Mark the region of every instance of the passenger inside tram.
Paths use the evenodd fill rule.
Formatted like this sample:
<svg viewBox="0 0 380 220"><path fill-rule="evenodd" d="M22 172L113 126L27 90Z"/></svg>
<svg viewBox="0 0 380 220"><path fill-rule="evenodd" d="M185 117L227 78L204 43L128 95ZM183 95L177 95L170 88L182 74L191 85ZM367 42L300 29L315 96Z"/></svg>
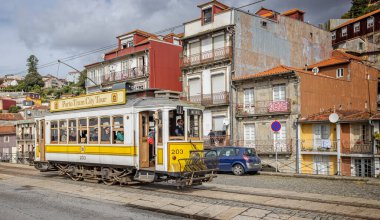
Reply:
<svg viewBox="0 0 380 220"><path fill-rule="evenodd" d="M177 114L176 110L173 110L169 112L169 120L170 138L172 140L184 140L184 125L185 127L184 121L184 117L183 113L181 114Z"/></svg>

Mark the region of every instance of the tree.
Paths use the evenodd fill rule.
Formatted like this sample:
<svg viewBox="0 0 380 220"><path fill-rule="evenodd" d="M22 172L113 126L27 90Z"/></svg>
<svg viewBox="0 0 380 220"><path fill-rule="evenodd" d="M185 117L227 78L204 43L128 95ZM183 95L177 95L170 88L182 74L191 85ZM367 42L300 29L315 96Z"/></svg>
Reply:
<svg viewBox="0 0 380 220"><path fill-rule="evenodd" d="M10 106L8 110L9 113L18 113L21 108L22 107L16 106Z"/></svg>
<svg viewBox="0 0 380 220"><path fill-rule="evenodd" d="M80 74L79 79L77 85L77 86L83 88L81 89L85 89L85 84L87 76L87 71L86 69L80 72Z"/></svg>
<svg viewBox="0 0 380 220"><path fill-rule="evenodd" d="M36 56L32 55L27 59L28 74L25 77L24 81L26 89L26 90L30 91L29 90L33 89L34 86L37 85L40 87L43 87L44 85L44 81L43 83L42 77L38 72L37 68L38 62L39 61Z"/></svg>
<svg viewBox="0 0 380 220"><path fill-rule="evenodd" d="M351 3L352 5L349 11L344 14L341 18L344 19L356 18L367 13L371 12L380 8L379 0L352 0Z"/></svg>

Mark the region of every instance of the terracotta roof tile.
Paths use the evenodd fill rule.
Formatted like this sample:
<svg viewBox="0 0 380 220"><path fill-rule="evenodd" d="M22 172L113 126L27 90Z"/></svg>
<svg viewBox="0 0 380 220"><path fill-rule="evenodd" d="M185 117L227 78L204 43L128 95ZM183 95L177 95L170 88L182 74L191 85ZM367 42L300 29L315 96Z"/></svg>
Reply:
<svg viewBox="0 0 380 220"><path fill-rule="evenodd" d="M15 126L1 126L0 129L0 134L14 134L16 133L16 129Z"/></svg>
<svg viewBox="0 0 380 220"><path fill-rule="evenodd" d="M278 66L268 70L254 74L245 75L243 76L235 77L232 79L236 81L240 80L256 78L268 76L281 74L288 73L295 71L296 69L289 67L281 65L279 66Z"/></svg>
<svg viewBox="0 0 380 220"><path fill-rule="evenodd" d="M273 12L269 12L261 15L263 17L267 17L268 18L273 16L275 14Z"/></svg>
<svg viewBox="0 0 380 220"><path fill-rule="evenodd" d="M330 58L314 64L308 66L309 69L311 69L315 67L323 67L335 65L340 64L347 63L350 61L346 59L336 58L332 57L334 58Z"/></svg>
<svg viewBox="0 0 380 220"><path fill-rule="evenodd" d="M121 35L117 36L117 38L127 35L131 34L136 33L143 36L150 37L154 36L157 37L157 35L147 32L137 29L134 30Z"/></svg>
<svg viewBox="0 0 380 220"><path fill-rule="evenodd" d="M298 11L298 12L302 13L306 13L305 12L297 8L292 8L294 9L291 9L282 13L282 15L286 15L285 16L290 14L294 14L293 13Z"/></svg>
<svg viewBox="0 0 380 220"><path fill-rule="evenodd" d="M332 57L341 58L351 59L359 61L362 61L363 59L357 56L347 53L345 53L345 52L338 49L339 50L334 50L332 53Z"/></svg>
<svg viewBox="0 0 380 220"><path fill-rule="evenodd" d="M360 20L364 19L380 12L380 9L376 10L372 12L365 14L356 18L350 20L330 30L333 31L340 28L352 23L354 23Z"/></svg>
<svg viewBox="0 0 380 220"><path fill-rule="evenodd" d="M7 121L11 121L22 120L24 119L20 113L0 113L0 120Z"/></svg>
<svg viewBox="0 0 380 220"><path fill-rule="evenodd" d="M339 115L339 121L343 122L358 121L369 120L370 118L370 113L366 111L354 110L336 110L335 109L335 113ZM329 118L330 114L334 112L334 109L330 109L323 112L310 115L301 118L299 122L316 122L329 121Z"/></svg>

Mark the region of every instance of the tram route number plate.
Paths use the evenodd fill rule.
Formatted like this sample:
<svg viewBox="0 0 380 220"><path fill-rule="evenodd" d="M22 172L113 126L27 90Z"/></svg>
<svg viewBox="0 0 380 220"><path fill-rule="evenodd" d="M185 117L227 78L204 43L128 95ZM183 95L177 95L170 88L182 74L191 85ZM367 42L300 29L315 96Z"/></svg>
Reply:
<svg viewBox="0 0 380 220"><path fill-rule="evenodd" d="M79 159L82 160L86 160L86 155L80 155Z"/></svg>
<svg viewBox="0 0 380 220"><path fill-rule="evenodd" d="M183 152L184 154L183 149L171 149L171 154L183 154Z"/></svg>

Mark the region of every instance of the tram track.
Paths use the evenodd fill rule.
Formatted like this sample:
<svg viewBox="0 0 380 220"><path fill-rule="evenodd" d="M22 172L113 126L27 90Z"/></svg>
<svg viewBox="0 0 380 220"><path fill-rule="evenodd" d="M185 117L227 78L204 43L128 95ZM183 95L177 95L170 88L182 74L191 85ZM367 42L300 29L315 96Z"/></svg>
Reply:
<svg viewBox="0 0 380 220"><path fill-rule="evenodd" d="M324 207L328 206L348 209L360 207L364 209L380 209L380 202L378 203L349 202L340 200L331 200L316 198L305 197L294 195L275 195L274 193L262 192L239 192L239 190L228 189L228 188L218 184L206 184L203 186L194 187L190 189L178 190L172 186L165 184L157 184L144 184L130 185L127 187L118 187L122 190L127 188L129 190L133 189L138 191L149 192L153 192L160 196L160 195L168 197L170 195L187 198L209 199L214 201L227 202L239 204L249 204L261 206L285 209L292 209L302 211L310 211L353 218L357 218L376 219L369 216L364 216L357 213L345 213L337 211L333 209L321 210L308 206L301 206L297 205L293 207L289 207L290 203L295 202L298 204L306 204L310 203L319 204L324 204ZM52 172L45 173L41 173L32 167L28 167L25 169L21 169L17 167L7 166L0 165L0 173L16 176L30 177L36 179L52 179L79 184L83 184L85 183L76 182ZM112 186L107 188L114 190L119 186ZM92 184L89 180L84 182ZM280 203L285 201L287 203Z"/></svg>

